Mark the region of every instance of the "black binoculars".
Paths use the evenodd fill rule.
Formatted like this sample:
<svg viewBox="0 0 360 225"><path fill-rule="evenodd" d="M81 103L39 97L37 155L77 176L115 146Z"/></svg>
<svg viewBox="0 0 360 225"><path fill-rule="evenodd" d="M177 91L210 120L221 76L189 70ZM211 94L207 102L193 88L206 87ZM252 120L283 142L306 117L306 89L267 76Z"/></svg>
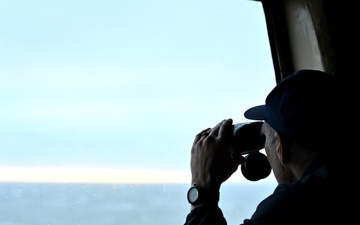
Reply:
<svg viewBox="0 0 360 225"><path fill-rule="evenodd" d="M266 178L271 172L271 167L268 160L266 156L259 151L264 148L265 141L265 137L261 130L263 122L259 121L255 122L239 123L233 125L233 135L232 148L233 154L238 154L245 155L245 162L241 164L241 172L245 178L251 181L257 181Z"/></svg>

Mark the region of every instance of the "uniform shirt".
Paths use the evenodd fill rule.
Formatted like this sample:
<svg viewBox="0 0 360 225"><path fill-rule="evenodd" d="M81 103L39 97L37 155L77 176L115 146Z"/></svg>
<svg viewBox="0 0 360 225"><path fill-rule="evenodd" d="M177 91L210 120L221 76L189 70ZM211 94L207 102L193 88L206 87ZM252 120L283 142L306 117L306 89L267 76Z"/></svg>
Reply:
<svg viewBox="0 0 360 225"><path fill-rule="evenodd" d="M282 184L277 186L272 194L262 201L257 207L250 219L245 219L242 224L247 225L262 225L317 224L357 223L359 216L356 215L357 205L359 198L358 190L356 190L357 168L351 163L344 163L340 160L330 162L320 159L314 159L300 179L290 184ZM227 223L220 208L214 203L210 204L204 204L195 208L187 215L185 225L226 225ZM238 204L247 204L239 199Z"/></svg>

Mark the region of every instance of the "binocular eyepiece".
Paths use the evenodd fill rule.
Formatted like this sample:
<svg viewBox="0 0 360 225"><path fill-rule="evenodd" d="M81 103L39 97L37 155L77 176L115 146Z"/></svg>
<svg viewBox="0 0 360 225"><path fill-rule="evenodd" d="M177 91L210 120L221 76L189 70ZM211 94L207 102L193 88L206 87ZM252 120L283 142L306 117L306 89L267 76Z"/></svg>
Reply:
<svg viewBox="0 0 360 225"><path fill-rule="evenodd" d="M271 172L271 167L268 160L266 156L259 151L264 148L265 140L265 136L261 131L263 122L258 121L256 122L238 123L233 125L233 137L232 146L233 154L238 154L245 155L245 162L241 164L241 172L245 178L251 181L257 181L266 178Z"/></svg>

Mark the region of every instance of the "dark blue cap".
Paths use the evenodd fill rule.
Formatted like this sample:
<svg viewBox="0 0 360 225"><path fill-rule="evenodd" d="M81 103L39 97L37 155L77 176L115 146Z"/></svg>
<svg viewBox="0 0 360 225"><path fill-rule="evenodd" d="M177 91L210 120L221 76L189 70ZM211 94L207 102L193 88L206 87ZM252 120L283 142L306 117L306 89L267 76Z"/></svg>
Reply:
<svg viewBox="0 0 360 225"><path fill-rule="evenodd" d="M247 110L244 114L245 118L256 120L264 120L277 132L294 141L298 141L305 144L320 144L330 138L336 138L334 134L338 133L344 123L343 118L343 104L344 100L342 96L342 84L338 78L334 76L324 72L316 70L300 70L284 79L276 85L274 89L269 93L265 101L265 105L256 106Z"/></svg>

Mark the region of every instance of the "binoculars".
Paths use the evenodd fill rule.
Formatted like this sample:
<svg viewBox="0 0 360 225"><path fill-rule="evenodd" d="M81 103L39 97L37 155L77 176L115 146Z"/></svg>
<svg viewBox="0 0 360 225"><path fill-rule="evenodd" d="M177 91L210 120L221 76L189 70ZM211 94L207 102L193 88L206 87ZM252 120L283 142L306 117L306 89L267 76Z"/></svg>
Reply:
<svg viewBox="0 0 360 225"><path fill-rule="evenodd" d="M233 135L232 148L233 154L245 155L245 162L241 164L241 172L245 178L251 181L257 181L266 178L271 172L271 167L268 160L266 156L259 151L264 148L265 141L265 137L261 130L263 122L258 121L256 122L238 123L233 125Z"/></svg>

